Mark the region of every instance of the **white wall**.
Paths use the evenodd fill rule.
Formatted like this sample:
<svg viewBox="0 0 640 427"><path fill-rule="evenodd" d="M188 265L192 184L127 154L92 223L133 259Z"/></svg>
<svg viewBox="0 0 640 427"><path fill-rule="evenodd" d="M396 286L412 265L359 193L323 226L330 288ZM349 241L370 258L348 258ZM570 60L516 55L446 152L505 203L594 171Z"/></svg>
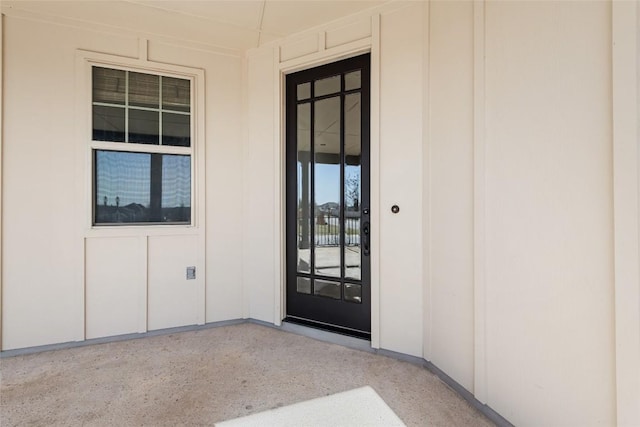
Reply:
<svg viewBox="0 0 640 427"><path fill-rule="evenodd" d="M429 267L429 275L426 279L427 288L425 318L425 355L437 366L469 390L473 389L474 350L473 229L473 191L474 187L473 146L474 117L473 112L473 6L471 2L433 2L429 9L428 53L429 57L427 107L428 132L426 144L428 163L425 167L429 211L426 220L429 251L423 262Z"/></svg>
<svg viewBox="0 0 640 427"><path fill-rule="evenodd" d="M429 9L429 70L427 158L429 162L425 183L428 187L427 276L425 316L425 356L498 412L517 425L636 425L640 396L637 379L640 369L637 354L639 308L637 286L638 252L626 236L637 234L638 208L627 196L637 193L637 162L619 161L621 168L613 169L612 115L627 127L629 106L638 99L627 96L637 83L637 72L630 78L627 58L624 78L617 80L625 109L612 110L612 26L611 5L604 2L491 2L485 3L433 2ZM621 249L616 256L624 276L615 281L616 292L626 295L618 304L624 325L614 324L614 223ZM637 136L625 130L618 150L637 158ZM618 33L624 35L624 53L632 52L628 34L637 34L637 24L626 24ZM618 220L613 219L614 188L628 195L617 202L626 207ZM613 180L616 171L621 179Z"/></svg>
<svg viewBox="0 0 640 427"><path fill-rule="evenodd" d="M258 54L248 57L246 61L247 73L246 100L247 110L246 149L243 163L244 185L243 213L244 225L243 282L245 293L245 316L273 323L281 321L275 316L276 287L274 265L276 240L275 229L278 220L275 182L276 169L275 162L278 155L273 143L278 140L278 132L274 125L275 107L274 55L272 49L265 49Z"/></svg>
<svg viewBox="0 0 640 427"><path fill-rule="evenodd" d="M616 352L616 380L617 422L621 425L640 425L640 329L640 83L640 8L637 2L617 2L612 5L612 12L613 138L613 171L614 249Z"/></svg>
<svg viewBox="0 0 640 427"><path fill-rule="evenodd" d="M241 54L226 54L204 50L186 48L179 43L159 43L152 40L149 44L149 60L153 61L203 69L205 74L205 122L206 144L205 148L206 163L205 167L206 209L206 286L205 293L206 323L243 318L242 259L242 245L244 230L242 218L243 158L244 147L242 138L243 114L242 92L243 70Z"/></svg>
<svg viewBox="0 0 640 427"><path fill-rule="evenodd" d="M611 24L610 5L604 2L503 3L487 3L485 11L485 128L486 244L483 252L486 263L486 355L487 403L517 425L561 424L610 425L615 423L613 264L611 79Z"/></svg>
<svg viewBox="0 0 640 427"><path fill-rule="evenodd" d="M378 176L380 188L380 225L380 347L416 356L422 355L422 208L422 127L421 118L423 83L422 55L423 5L418 2L407 7L381 14L380 27L380 161L379 170L371 172ZM397 204L400 209L399 214L393 214L390 208Z"/></svg>
<svg viewBox="0 0 640 427"><path fill-rule="evenodd" d="M57 22L10 15L5 17L4 36L4 96L5 120L3 144L2 329L2 346L4 350L242 317L241 263L242 259L242 180L241 97L242 63L240 53L233 55L193 49L176 44L139 39L134 33L116 35L82 25L72 27ZM83 123L88 122L89 103L83 110L82 99L89 99L82 89L86 74L76 61L78 49L115 55L141 66L158 70L180 66L201 70L206 90L197 109L204 124L201 144L196 147L196 167L201 178L194 182L199 207L195 227L165 231L149 228L92 231L89 226L88 139L84 140ZM197 265L197 280L185 281L185 266Z"/></svg>
<svg viewBox="0 0 640 427"><path fill-rule="evenodd" d="M132 56L137 54L137 41L126 37L97 37L93 41L79 36L77 31L65 27L6 17L4 41L4 96L5 118L3 145L3 309L3 349L7 349L84 339L84 302L82 276L83 263L82 256L83 241L78 232L79 209L75 191L76 181L85 179L75 171L77 157L74 120L75 62L75 48L82 47Z"/></svg>

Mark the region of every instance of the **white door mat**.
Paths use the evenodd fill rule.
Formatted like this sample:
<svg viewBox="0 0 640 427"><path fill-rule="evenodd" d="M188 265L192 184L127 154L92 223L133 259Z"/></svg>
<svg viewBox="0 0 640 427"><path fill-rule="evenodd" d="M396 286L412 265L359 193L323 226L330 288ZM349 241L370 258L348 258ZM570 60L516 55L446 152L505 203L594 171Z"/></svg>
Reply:
<svg viewBox="0 0 640 427"><path fill-rule="evenodd" d="M364 387L302 402L214 424L218 427L320 427L330 426L351 427L378 426L383 427L406 426L393 411L370 386Z"/></svg>

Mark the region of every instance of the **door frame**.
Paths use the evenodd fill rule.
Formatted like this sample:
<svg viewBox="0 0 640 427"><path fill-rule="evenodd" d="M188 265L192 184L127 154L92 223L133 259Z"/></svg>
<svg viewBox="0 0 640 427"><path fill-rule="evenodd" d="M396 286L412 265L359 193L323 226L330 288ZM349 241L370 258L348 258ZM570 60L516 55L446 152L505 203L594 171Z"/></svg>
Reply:
<svg viewBox="0 0 640 427"><path fill-rule="evenodd" d="M330 330L335 329L371 339L371 301L370 270L371 262L368 244L360 255L361 275L359 279L350 278L346 270L346 244L344 238L340 238L340 273L337 278L330 274L324 274L314 267L313 253L321 248L311 239L311 270L307 273L298 271L298 230L298 195L299 187L298 154L297 121L299 101L309 106L311 130L315 119L313 113L315 104L317 113L320 104L327 99L340 101L340 143L338 151L341 188L338 199L331 199L339 203L341 212L339 216L341 236L344 236L346 209L345 193L347 160L346 147L346 113L344 109L350 93L357 89L361 102L360 126L362 131L360 166L361 197L359 229L361 238L364 229L370 227L370 170L369 166L370 98L370 52L286 75L287 94L285 113L287 122L286 195L287 203L285 216L287 240L286 249L287 265L286 318L320 325L324 324ZM320 100L311 92L308 100L298 101L295 93L297 85L339 75L346 75L355 70L362 70L361 88L350 90L343 86L335 93L321 95ZM310 295L298 292L297 277L308 277L313 288L314 279L341 282L340 298L320 298L313 290ZM360 283L362 302L355 304L346 300L346 287L348 283ZM310 165L316 165L317 160L313 154L317 148L315 137L311 134ZM308 176L310 184L309 200L313 200L314 189L313 172ZM307 218L315 225L316 215L312 210ZM314 231L310 231L312 236L316 235Z"/></svg>
<svg viewBox="0 0 640 427"><path fill-rule="evenodd" d="M367 53L371 53L370 64L371 70L370 93L370 205L371 251L370 255L371 271L371 348L380 348L380 221L381 214L380 191L380 77L380 23L379 16L372 16L372 36L359 43L336 47L310 55L281 62L279 49L274 47L274 128L278 131L273 141L276 154L274 179L275 197L276 202L274 240L275 285L274 324L280 326L286 314L286 173L286 75L295 72L323 65Z"/></svg>

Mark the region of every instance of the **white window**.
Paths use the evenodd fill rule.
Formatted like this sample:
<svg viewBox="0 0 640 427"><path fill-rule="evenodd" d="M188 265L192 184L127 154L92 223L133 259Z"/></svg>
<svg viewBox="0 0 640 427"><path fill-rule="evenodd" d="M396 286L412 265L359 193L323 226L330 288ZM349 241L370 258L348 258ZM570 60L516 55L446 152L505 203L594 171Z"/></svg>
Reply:
<svg viewBox="0 0 640 427"><path fill-rule="evenodd" d="M93 65L92 70L92 140L91 144L93 161L93 225L133 224L192 224L192 188L193 150L193 112L192 80L176 77Z"/></svg>

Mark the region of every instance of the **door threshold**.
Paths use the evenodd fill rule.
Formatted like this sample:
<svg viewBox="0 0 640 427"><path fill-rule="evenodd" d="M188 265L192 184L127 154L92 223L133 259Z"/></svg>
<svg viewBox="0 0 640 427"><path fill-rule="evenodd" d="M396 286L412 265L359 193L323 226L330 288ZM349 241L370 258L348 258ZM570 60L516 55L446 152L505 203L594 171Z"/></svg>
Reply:
<svg viewBox="0 0 640 427"><path fill-rule="evenodd" d="M291 322L291 318L287 319L284 319L279 329L283 331L303 336L320 341L342 346L353 349L371 353L375 353L377 350L371 347L371 341L364 339L333 332L315 327L304 325L299 322Z"/></svg>
<svg viewBox="0 0 640 427"><path fill-rule="evenodd" d="M310 320L291 316L287 316L283 321L289 323L295 324L312 328L317 330L359 339L371 342L371 334L366 332L351 329Z"/></svg>

